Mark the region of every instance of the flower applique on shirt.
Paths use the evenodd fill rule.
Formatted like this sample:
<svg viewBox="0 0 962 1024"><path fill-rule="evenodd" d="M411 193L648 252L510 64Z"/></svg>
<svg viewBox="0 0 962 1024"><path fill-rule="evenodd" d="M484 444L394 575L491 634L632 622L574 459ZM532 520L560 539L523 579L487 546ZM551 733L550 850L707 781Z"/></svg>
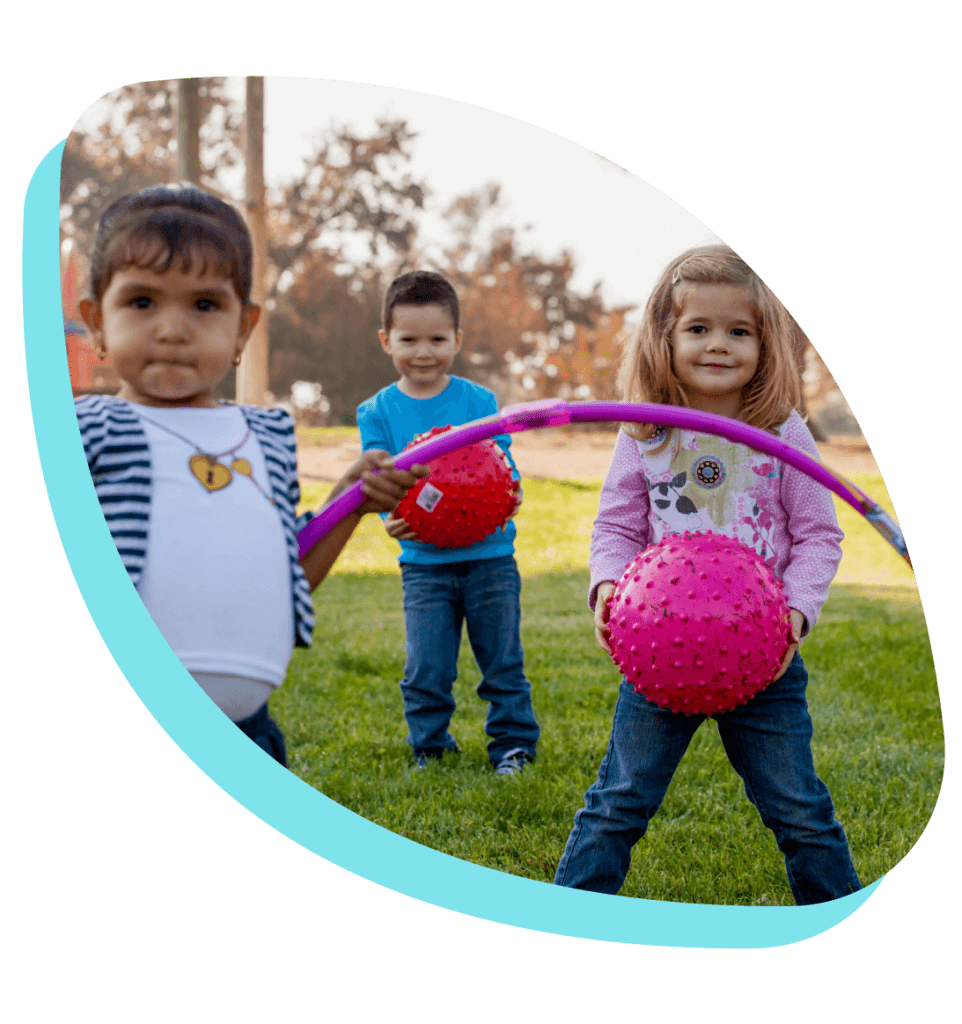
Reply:
<svg viewBox="0 0 962 1024"><path fill-rule="evenodd" d="M642 449L656 540L668 533L699 530L726 533L752 548L770 564L776 563L773 545L774 520L766 505L777 485L778 470L772 461L754 452L747 457L745 446L711 435L697 435L684 431L677 434L665 445L666 433L661 431L658 445L646 443Z"/></svg>
<svg viewBox="0 0 962 1024"><path fill-rule="evenodd" d="M776 559L774 547L774 537L775 525L773 517L765 505L764 498L776 484L767 483L767 481L778 481L778 468L770 461L759 463L753 462L750 467L756 478L755 483L748 487L746 494L752 501L752 507L743 518L743 522L752 530L752 545L755 549L768 564L774 566Z"/></svg>

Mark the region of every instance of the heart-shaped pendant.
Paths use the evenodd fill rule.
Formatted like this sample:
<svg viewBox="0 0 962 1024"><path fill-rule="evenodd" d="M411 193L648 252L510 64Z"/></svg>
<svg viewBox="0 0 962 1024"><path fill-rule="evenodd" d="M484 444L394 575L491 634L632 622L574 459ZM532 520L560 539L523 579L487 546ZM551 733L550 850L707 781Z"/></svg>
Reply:
<svg viewBox="0 0 962 1024"><path fill-rule="evenodd" d="M189 459L189 466L193 474L209 492L221 489L231 482L233 474L229 467L216 461L206 454L196 454Z"/></svg>
<svg viewBox="0 0 962 1024"><path fill-rule="evenodd" d="M253 475L252 466L246 458L240 457L235 459L231 463L231 469L236 472L249 478L254 485L272 505L276 504L273 498L270 498L263 490Z"/></svg>

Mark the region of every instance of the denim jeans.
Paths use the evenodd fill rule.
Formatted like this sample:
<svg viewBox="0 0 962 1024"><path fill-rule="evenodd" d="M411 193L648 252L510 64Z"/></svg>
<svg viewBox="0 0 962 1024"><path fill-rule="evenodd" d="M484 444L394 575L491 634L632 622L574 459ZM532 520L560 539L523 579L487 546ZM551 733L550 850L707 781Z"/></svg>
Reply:
<svg viewBox="0 0 962 1024"><path fill-rule="evenodd" d="M835 820L831 794L816 774L810 747L812 727L805 697L808 675L797 652L787 672L746 704L716 717L719 733L730 762L743 781L748 798L758 810L766 827L772 830L785 861L788 878L796 905L821 903L861 889L842 826ZM642 836L662 801L682 755L705 716L685 716L652 704L622 681L609 744L596 781L585 794L585 806L579 811L555 876L555 884L613 894L621 888L630 865L632 847Z"/></svg>
<svg viewBox="0 0 962 1024"><path fill-rule="evenodd" d="M252 715L235 723L240 730L284 767L288 767L284 737L276 723L268 712L268 706L265 702L262 707Z"/></svg>
<svg viewBox="0 0 962 1024"><path fill-rule="evenodd" d="M406 665L401 687L411 746L416 756L459 749L447 728L456 705L451 691L457 675L457 663L463 623L467 625L469 641L482 676L477 695L489 703L484 727L489 739L488 757L494 765L509 751L519 747L534 759L540 731L532 710L530 684L524 674L520 630L520 579L513 555L447 564L401 564L406 632Z"/></svg>

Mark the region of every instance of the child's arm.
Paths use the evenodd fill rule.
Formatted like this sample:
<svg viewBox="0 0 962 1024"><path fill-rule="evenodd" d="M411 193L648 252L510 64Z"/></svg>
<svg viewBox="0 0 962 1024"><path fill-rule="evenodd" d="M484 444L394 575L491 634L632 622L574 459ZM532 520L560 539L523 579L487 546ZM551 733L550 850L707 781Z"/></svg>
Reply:
<svg viewBox="0 0 962 1024"><path fill-rule="evenodd" d="M357 422L363 451L380 450L390 451L390 445L388 425L378 409L375 397L361 404L357 409ZM416 536L404 520L393 516L393 509L380 515L389 536L396 540L416 540Z"/></svg>
<svg viewBox="0 0 962 1024"><path fill-rule="evenodd" d="M511 439L509 434L495 436L494 440L497 442L504 452L511 471L514 484L514 496L515 502L514 507L509 517L509 520L516 517L521 507L523 500L523 489L521 485L521 476L509 448Z"/></svg>
<svg viewBox="0 0 962 1024"><path fill-rule="evenodd" d="M520 473L517 469L509 453L505 452L512 472L514 505L506 521L500 529L503 532L508 523L515 518L520 510L523 500L523 489L521 485Z"/></svg>
<svg viewBox="0 0 962 1024"><path fill-rule="evenodd" d="M368 500L329 531L300 561L312 590L316 588L327 575L364 514L390 512L418 478L428 476L427 466L415 465L408 471L395 469L392 457L385 451L371 450L363 453L331 491L322 507L326 507L339 494L358 480L363 480L362 489Z"/></svg>
<svg viewBox="0 0 962 1024"><path fill-rule="evenodd" d="M779 486L779 498L787 517L787 528L792 540L790 556L782 578L785 596L791 610L796 638L802 638L814 627L841 559L840 543L844 535L839 527L831 491L792 466L783 465ZM818 459L819 453L812 436L796 413L792 415L783 435L786 442Z"/></svg>
<svg viewBox="0 0 962 1024"><path fill-rule="evenodd" d="M513 458L511 451L512 436L506 433L497 435L492 438L501 448L504 453L515 484L515 504L509 519L515 518L519 512L523 499L523 490L521 484L521 475ZM499 413L496 397L491 393L489 402L483 403L475 418L481 418Z"/></svg>
<svg viewBox="0 0 962 1024"><path fill-rule="evenodd" d="M595 636L600 647L610 654L608 643L610 631L608 602L615 588L615 581L621 578L626 564L649 545L650 537L648 520L649 502L647 482L637 444L622 430L618 436L612 459L601 493L598 512L592 534L590 559L591 579L588 605L593 609Z"/></svg>
<svg viewBox="0 0 962 1024"><path fill-rule="evenodd" d="M596 585L594 593L595 597L594 614L594 625L596 640L606 653L611 654L609 644L610 634L609 617L610 613L609 600L615 589L615 583L611 581L604 581Z"/></svg>
<svg viewBox="0 0 962 1024"><path fill-rule="evenodd" d="M777 675L773 678L773 682L781 678L787 670L799 646L799 641L805 622L805 617L801 612L794 608L790 608L790 615L794 642L790 644Z"/></svg>
<svg viewBox="0 0 962 1024"><path fill-rule="evenodd" d="M649 507L648 485L637 444L622 430L618 436L611 463L600 495L599 508L592 532L590 555L591 582L589 596L589 606L595 610L600 598L599 589L606 582L613 588L613 582L621 578L627 564L641 551L649 546L650 536L648 519Z"/></svg>

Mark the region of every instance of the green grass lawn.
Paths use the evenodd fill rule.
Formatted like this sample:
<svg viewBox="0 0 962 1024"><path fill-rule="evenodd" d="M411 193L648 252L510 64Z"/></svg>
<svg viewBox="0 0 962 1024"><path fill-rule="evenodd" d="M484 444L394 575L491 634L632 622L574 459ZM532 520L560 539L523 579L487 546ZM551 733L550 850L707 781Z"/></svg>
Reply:
<svg viewBox="0 0 962 1024"><path fill-rule="evenodd" d="M485 705L473 693L480 680L465 639L452 730L464 752L420 773L412 768L398 687L404 663L404 630L396 552L376 517L367 517L334 572L315 594L318 622L313 648L297 650L286 682L270 705L288 740L291 770L331 798L398 834L471 862L549 882L588 784L594 780L606 743L619 680L615 668L595 644L586 602L588 541L600 484L528 479L519 524L518 560L524 577L522 633L535 707L543 732L537 763L519 778L496 777L488 767L483 729ZM935 679L925 625L911 573L873 530L851 513L840 579L803 651L810 674L809 700L815 724L814 754L819 772L831 789L863 882L874 881L902 858L918 837L934 807L941 779L942 735ZM697 734L648 833L638 845L623 894L701 903L792 904L781 857L725 758L714 723L708 721ZM887 500L878 477L855 479L873 498ZM320 491L305 496L309 504L319 501Z"/></svg>
<svg viewBox="0 0 962 1024"><path fill-rule="evenodd" d="M524 502L517 518L518 536L516 545L519 568L524 577L583 568L587 565L591 528L597 511L601 480L571 481L528 478L524 482ZM883 587L915 586L913 572L870 525L846 503L836 498L835 502L845 539L842 544L843 558L835 583L871 584ZM369 516L364 519L332 571L336 574L382 572L398 574L397 561L398 547L386 534L378 517ZM852 473L851 480L890 512L894 512L880 474ZM317 508L332 485L311 485L304 488L301 508Z"/></svg>

